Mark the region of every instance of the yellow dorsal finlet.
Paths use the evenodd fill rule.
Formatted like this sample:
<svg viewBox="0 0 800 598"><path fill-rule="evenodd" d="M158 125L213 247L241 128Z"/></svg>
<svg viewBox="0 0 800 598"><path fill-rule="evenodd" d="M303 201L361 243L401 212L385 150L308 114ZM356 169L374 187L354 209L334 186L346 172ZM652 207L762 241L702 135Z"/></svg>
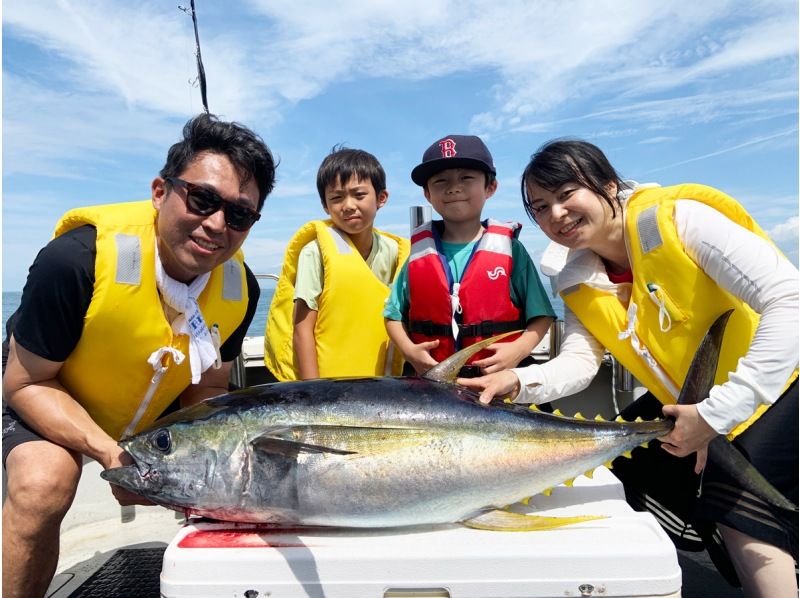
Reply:
<svg viewBox="0 0 800 598"><path fill-rule="evenodd" d="M580 412L576 412L573 417L575 419L581 420L585 420L586 418Z"/></svg>
<svg viewBox="0 0 800 598"><path fill-rule="evenodd" d="M553 411L553 415L559 416L563 417L563 413L558 409L556 409Z"/></svg>
<svg viewBox="0 0 800 598"><path fill-rule="evenodd" d="M598 414L594 417L594 421L598 421L602 422L607 421L599 414Z"/></svg>

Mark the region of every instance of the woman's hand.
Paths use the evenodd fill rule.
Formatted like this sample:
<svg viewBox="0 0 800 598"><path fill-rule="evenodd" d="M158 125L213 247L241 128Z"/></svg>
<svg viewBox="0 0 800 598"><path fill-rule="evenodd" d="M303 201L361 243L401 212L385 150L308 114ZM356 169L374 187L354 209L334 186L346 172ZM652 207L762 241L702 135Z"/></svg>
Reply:
<svg viewBox="0 0 800 598"><path fill-rule="evenodd" d="M507 396L516 397L520 390L520 383L516 374L511 370L505 370L475 378L458 378L456 382L465 387L480 392L479 401L487 405L494 397L505 397Z"/></svg>
<svg viewBox="0 0 800 598"><path fill-rule="evenodd" d="M706 460L708 443L717 436L717 432L709 426L699 413L696 405L665 405L662 410L664 416L675 418L675 426L670 433L659 439L662 443L662 447L669 453L678 457L684 457L697 451L697 463L694 471L699 474L705 465Z"/></svg>
<svg viewBox="0 0 800 598"><path fill-rule="evenodd" d="M515 367L530 353L526 346L516 342L501 342L493 343L484 349L493 353L491 355L479 360L474 361L471 365L479 367L484 374L490 374L495 373Z"/></svg>

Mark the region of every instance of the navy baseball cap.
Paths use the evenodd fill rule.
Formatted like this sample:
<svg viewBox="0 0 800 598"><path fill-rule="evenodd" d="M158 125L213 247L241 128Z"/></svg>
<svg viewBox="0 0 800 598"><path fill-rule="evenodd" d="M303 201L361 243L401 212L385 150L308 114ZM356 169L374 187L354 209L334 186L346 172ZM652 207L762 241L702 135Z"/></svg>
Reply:
<svg viewBox="0 0 800 598"><path fill-rule="evenodd" d="M470 135L448 135L433 143L423 154L422 162L412 170L411 178L418 186L424 186L430 177L443 170L454 168L466 168L484 171L496 175L492 157L487 147L479 137Z"/></svg>

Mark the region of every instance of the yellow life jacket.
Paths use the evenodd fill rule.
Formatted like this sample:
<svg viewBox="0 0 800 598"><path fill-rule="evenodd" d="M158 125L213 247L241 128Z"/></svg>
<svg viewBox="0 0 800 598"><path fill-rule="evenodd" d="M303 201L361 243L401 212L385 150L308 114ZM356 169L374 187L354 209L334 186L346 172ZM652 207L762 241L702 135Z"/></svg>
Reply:
<svg viewBox="0 0 800 598"><path fill-rule="evenodd" d="M137 432L153 422L163 411L191 383L187 335L174 335L164 312L156 284L155 269L155 210L149 200L145 201L79 208L67 212L57 224L54 237L88 223L97 229L95 279L92 298L85 317L80 340L61 368L58 379L100 427L115 439ZM214 270L198 302L207 325L216 325L223 343L243 321L248 302L247 285L242 253L238 251L235 256ZM171 347L180 351L186 358L178 365L167 352L160 365L166 369L157 385L151 386L155 368L147 362L150 355L161 347Z"/></svg>
<svg viewBox="0 0 800 598"><path fill-rule="evenodd" d="M323 265L323 288L318 303L319 308L315 328L316 350L320 377L375 376L400 375L403 361L401 354L390 341L385 328L382 311L390 289L375 276L348 236L334 227L331 220L309 222L300 229L289 242L279 281L270 308L265 333L265 365L281 381L298 380L298 370L295 364L293 346L293 324L294 296L297 266L300 252L306 244L314 240L318 242ZM375 229L376 233L397 242L399 250L393 278L409 255L409 240Z"/></svg>
<svg viewBox="0 0 800 598"><path fill-rule="evenodd" d="M697 348L714 320L729 308L734 310L727 324L715 379L715 385L723 384L736 368L738 360L748 351L760 317L745 303L720 287L692 261L683 249L673 219L675 202L680 199L690 199L709 205L743 227L768 240L768 236L733 198L713 188L694 183L668 187L644 188L636 191L627 202L624 225L628 252L633 274L630 302L627 311L617 296L586 284L572 286L560 292L564 301L589 331L649 390L664 404L675 403ZM728 437L733 438L749 427L769 406L761 405L750 419L733 429Z"/></svg>

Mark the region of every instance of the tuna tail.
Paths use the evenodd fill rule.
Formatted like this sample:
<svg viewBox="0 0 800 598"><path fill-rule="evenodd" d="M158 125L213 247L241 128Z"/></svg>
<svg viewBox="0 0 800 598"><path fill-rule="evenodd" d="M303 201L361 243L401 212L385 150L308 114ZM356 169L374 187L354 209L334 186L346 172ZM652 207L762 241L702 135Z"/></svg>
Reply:
<svg viewBox="0 0 800 598"><path fill-rule="evenodd" d="M429 380L439 382L454 382L459 372L471 357L492 344L508 336L522 332L518 330L505 333L480 341L461 350L444 360L424 373L421 377Z"/></svg>
<svg viewBox="0 0 800 598"><path fill-rule="evenodd" d="M740 483L743 488L774 507L796 513L799 509L779 491L746 459L744 455L723 436L718 436L708 445L708 459ZM713 386L722 342L727 322L733 310L728 310L719 316L712 325L700 345L692 361L678 399L677 403L683 405L694 404L706 398Z"/></svg>

